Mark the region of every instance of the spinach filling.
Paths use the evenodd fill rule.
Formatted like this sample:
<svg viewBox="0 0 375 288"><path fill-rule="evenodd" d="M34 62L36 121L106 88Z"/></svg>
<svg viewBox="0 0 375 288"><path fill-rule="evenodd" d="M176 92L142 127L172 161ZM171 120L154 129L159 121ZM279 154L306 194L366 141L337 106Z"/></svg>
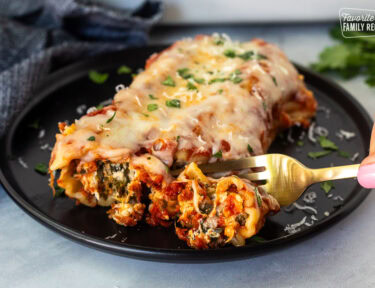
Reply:
<svg viewBox="0 0 375 288"><path fill-rule="evenodd" d="M127 186L130 181L129 176L129 167L128 163L114 163L107 161L97 161L97 174L96 174L98 185L98 191L99 195L105 199L111 194L120 197L127 195Z"/></svg>

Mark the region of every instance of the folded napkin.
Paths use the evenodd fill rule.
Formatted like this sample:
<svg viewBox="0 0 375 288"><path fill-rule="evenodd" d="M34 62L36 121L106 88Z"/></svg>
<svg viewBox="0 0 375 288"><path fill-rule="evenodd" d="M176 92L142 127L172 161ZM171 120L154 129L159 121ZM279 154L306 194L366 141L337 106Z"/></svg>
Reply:
<svg viewBox="0 0 375 288"><path fill-rule="evenodd" d="M0 137L4 134L7 126L15 113L19 112L31 98L34 90L43 80L49 74L65 65L86 57L106 52L115 51L131 46L146 45L148 31L161 17L163 7L161 1L143 1L139 7L133 7L117 9L96 2L85 0L35 0L31 1L19 0L0 0Z"/></svg>

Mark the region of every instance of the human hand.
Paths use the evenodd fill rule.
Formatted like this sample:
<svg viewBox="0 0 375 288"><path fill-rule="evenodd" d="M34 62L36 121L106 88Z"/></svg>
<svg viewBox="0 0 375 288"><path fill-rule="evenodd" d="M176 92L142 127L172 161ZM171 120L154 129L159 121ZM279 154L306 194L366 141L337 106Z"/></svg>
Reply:
<svg viewBox="0 0 375 288"><path fill-rule="evenodd" d="M369 154L362 162L359 169L357 176L358 181L360 185L366 188L375 188L375 123L372 130L370 145Z"/></svg>

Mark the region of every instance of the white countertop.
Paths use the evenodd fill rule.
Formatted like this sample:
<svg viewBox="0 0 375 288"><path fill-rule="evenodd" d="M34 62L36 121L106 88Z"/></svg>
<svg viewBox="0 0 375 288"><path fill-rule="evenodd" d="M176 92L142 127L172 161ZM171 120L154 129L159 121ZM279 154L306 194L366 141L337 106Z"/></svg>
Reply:
<svg viewBox="0 0 375 288"><path fill-rule="evenodd" d="M0 190L0 287L36 287L40 288L63 287L107 287L111 288L140 287L206 287L312 287L375 287L375 230L372 222L375 217L375 194L371 193L363 204L347 217L329 229L311 238L267 255L240 261L211 264L174 264L140 261L104 253L75 243L49 230L25 214L10 198L1 187ZM315 25L301 26L260 26L256 27L246 26L196 28L159 28L152 33L151 43L168 43L184 37L201 33L224 32L239 40L244 40L257 36L273 42L281 46L291 59L306 66L316 59L319 51L331 43L328 34L328 25ZM360 77L346 82L337 81L353 94L373 116L375 111L375 89L368 88Z"/></svg>

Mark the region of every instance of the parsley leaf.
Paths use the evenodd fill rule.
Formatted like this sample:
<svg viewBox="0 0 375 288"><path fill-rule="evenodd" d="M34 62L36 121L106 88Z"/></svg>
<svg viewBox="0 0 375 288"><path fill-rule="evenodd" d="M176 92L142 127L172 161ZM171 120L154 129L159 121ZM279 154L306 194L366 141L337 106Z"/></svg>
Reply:
<svg viewBox="0 0 375 288"><path fill-rule="evenodd" d="M255 192L258 206L261 207L262 207L262 200L260 195L259 194L258 187L255 187L254 191L255 189Z"/></svg>
<svg viewBox="0 0 375 288"><path fill-rule="evenodd" d="M230 58L235 58L236 56L236 54L234 50L232 49L226 49L223 54L227 57Z"/></svg>
<svg viewBox="0 0 375 288"><path fill-rule="evenodd" d="M332 181L325 181L327 182L322 182L320 185L321 189L325 191L325 193L329 193L329 191L335 187Z"/></svg>
<svg viewBox="0 0 375 288"><path fill-rule="evenodd" d="M253 153L253 149L248 143L247 148L247 149L250 154Z"/></svg>
<svg viewBox="0 0 375 288"><path fill-rule="evenodd" d="M113 115L106 121L107 124L111 122L114 118L116 114L117 111L115 111Z"/></svg>
<svg viewBox="0 0 375 288"><path fill-rule="evenodd" d="M339 156L345 158L350 158L350 154L349 153L345 151L339 150L338 153Z"/></svg>
<svg viewBox="0 0 375 288"><path fill-rule="evenodd" d="M242 54L238 55L237 56L242 59L246 61L250 60L254 56L254 52L250 50L251 51L247 51Z"/></svg>
<svg viewBox="0 0 375 288"><path fill-rule="evenodd" d="M338 150L338 148L335 143L328 139L324 136L320 136L318 139L318 141L321 147L325 149L336 150Z"/></svg>
<svg viewBox="0 0 375 288"><path fill-rule="evenodd" d="M268 57L262 54L257 54L256 57L257 61L258 60L268 59Z"/></svg>
<svg viewBox="0 0 375 288"><path fill-rule="evenodd" d="M192 83L188 81L187 85L187 89L190 90L197 90L197 87Z"/></svg>
<svg viewBox="0 0 375 288"><path fill-rule="evenodd" d="M173 100L167 100L166 102L166 106L169 107L176 108L180 108L181 106L180 100L176 99L171 99Z"/></svg>
<svg viewBox="0 0 375 288"><path fill-rule="evenodd" d="M56 184L54 185L55 191L54 198L60 197L64 195L65 189L62 188Z"/></svg>
<svg viewBox="0 0 375 288"><path fill-rule="evenodd" d="M93 82L97 84L103 84L108 79L109 75L108 73L100 73L94 70L90 70L89 73L89 79Z"/></svg>
<svg viewBox="0 0 375 288"><path fill-rule="evenodd" d="M296 144L298 144L296 145L300 147L304 146L304 142L302 140L298 140Z"/></svg>
<svg viewBox="0 0 375 288"><path fill-rule="evenodd" d="M171 78L173 77L169 76L161 83L165 86L175 87L175 81Z"/></svg>
<svg viewBox="0 0 375 288"><path fill-rule="evenodd" d="M323 157L331 153L333 151L327 150L325 150L323 151L310 152L308 153L308 157L309 157L313 159L315 159Z"/></svg>
<svg viewBox="0 0 375 288"><path fill-rule="evenodd" d="M35 171L41 174L46 175L48 172L48 168L46 164L42 163L38 163L34 168Z"/></svg>
<svg viewBox="0 0 375 288"><path fill-rule="evenodd" d="M129 67L125 65L120 66L117 70L117 74L130 74L132 71L133 70Z"/></svg>
<svg viewBox="0 0 375 288"><path fill-rule="evenodd" d="M193 80L197 83L200 84L204 84L205 82L206 81L202 78L195 78L194 76Z"/></svg>
<svg viewBox="0 0 375 288"><path fill-rule="evenodd" d="M90 137L86 139L89 141L95 141L96 137L95 139L95 136L90 136Z"/></svg>
<svg viewBox="0 0 375 288"><path fill-rule="evenodd" d="M211 84L219 82L223 82L227 80L226 78L214 78L210 80L209 80L208 84Z"/></svg>
<svg viewBox="0 0 375 288"><path fill-rule="evenodd" d="M97 108L95 109L100 110L104 108L104 105L100 104L95 107Z"/></svg>
<svg viewBox="0 0 375 288"><path fill-rule="evenodd" d="M189 68L182 68L177 70L178 75L184 79L187 79L192 77L194 76L190 73Z"/></svg>
<svg viewBox="0 0 375 288"><path fill-rule="evenodd" d="M151 94L148 95L150 99L155 100L159 99L158 98Z"/></svg>
<svg viewBox="0 0 375 288"><path fill-rule="evenodd" d="M158 104L148 104L147 106L147 110L151 112L157 110L158 108Z"/></svg>
<svg viewBox="0 0 375 288"><path fill-rule="evenodd" d="M218 158L222 158L222 151L220 150L211 156Z"/></svg>
<svg viewBox="0 0 375 288"><path fill-rule="evenodd" d="M277 85L278 87L278 84L276 78L273 76L271 76L273 81L276 87Z"/></svg>

